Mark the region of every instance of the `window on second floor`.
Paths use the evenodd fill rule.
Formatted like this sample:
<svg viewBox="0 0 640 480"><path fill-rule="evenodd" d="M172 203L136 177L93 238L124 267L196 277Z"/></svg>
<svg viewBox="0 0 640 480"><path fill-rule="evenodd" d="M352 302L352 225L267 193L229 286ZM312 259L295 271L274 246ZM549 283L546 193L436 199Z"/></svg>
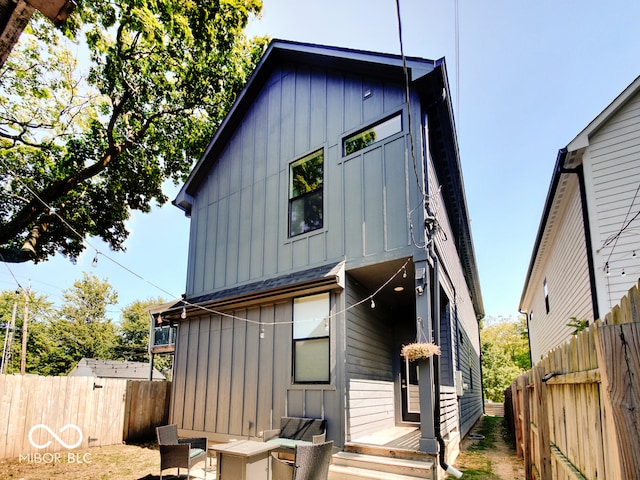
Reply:
<svg viewBox="0 0 640 480"><path fill-rule="evenodd" d="M374 143L394 135L402 130L402 124L401 113L394 116L349 136L343 140L343 155L347 156L365 148Z"/></svg>
<svg viewBox="0 0 640 480"><path fill-rule="evenodd" d="M543 289L545 305L547 315L550 311L549 298L548 290L547 281L548 280L544 279L543 284Z"/></svg>
<svg viewBox="0 0 640 480"><path fill-rule="evenodd" d="M289 169L289 237L294 236L321 228L323 224L323 150L319 150L291 163Z"/></svg>

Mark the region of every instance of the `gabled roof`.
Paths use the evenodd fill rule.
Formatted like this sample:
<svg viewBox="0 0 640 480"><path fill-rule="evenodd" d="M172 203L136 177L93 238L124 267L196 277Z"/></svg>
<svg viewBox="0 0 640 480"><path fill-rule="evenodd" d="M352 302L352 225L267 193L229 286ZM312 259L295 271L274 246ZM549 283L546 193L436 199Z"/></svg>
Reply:
<svg viewBox="0 0 640 480"><path fill-rule="evenodd" d="M379 78L387 76L397 78L403 67L402 58L398 55L387 54L280 40L272 40L254 71L215 134L201 158L197 163L173 203L189 215L191 206L191 196L195 193L211 167L260 91L275 66L287 62L312 65L319 68L326 68L341 71L356 71L361 74L373 76ZM436 62L408 56L406 63L411 80L416 81L435 70Z"/></svg>
<svg viewBox="0 0 640 480"><path fill-rule="evenodd" d="M403 62L402 56L397 55L279 40L273 40L267 48L261 60L218 129L201 158L194 167L173 203L190 215L193 198L210 170L276 66L285 62L305 64L340 72L353 72L374 78L404 79L404 68L405 62L411 88L420 96L423 105L429 108L429 129L431 137L438 139L430 146L439 181L443 188L443 195L449 214L457 248L478 317L484 316L484 309L482 300L465 195L446 70L444 58L436 61L415 57L406 57Z"/></svg>
<svg viewBox="0 0 640 480"><path fill-rule="evenodd" d="M606 124L609 119L619 111L636 93L640 92L640 75L576 136L566 147L559 149L543 211L524 284L518 310L522 310L525 296L536 264L539 251L544 240L550 233L548 228L550 219L553 211L558 209L561 198L557 197L559 187L564 169L573 168L582 164L582 156L589 143L590 137Z"/></svg>
<svg viewBox="0 0 640 480"><path fill-rule="evenodd" d="M150 364L142 362L111 360L104 360L88 358L82 358L78 363L68 374L68 376L92 376L98 378L112 378L138 380L148 380ZM153 380L165 380L165 376L154 368L153 373Z"/></svg>

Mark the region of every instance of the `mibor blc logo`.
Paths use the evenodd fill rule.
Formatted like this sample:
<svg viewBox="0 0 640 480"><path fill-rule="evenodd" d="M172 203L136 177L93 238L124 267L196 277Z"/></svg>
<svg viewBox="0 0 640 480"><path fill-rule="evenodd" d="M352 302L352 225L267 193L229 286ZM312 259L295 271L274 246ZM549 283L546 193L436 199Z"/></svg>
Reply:
<svg viewBox="0 0 640 480"><path fill-rule="evenodd" d="M29 432L28 437L31 446L37 449L44 449L50 446L53 442L50 438L43 443L39 443L34 439L34 435L41 430L45 430L48 433L47 438L51 437L61 446L67 449L74 449L81 445L83 438L82 430L76 424L68 424L63 426L57 433L48 426L44 424L37 424L32 427ZM64 456L59 452L51 453L47 452L45 453L35 452L24 455L20 454L19 459L21 463L24 461L31 464L49 464L72 463L79 464L86 463L91 463L91 453L86 453L82 454L74 452L67 452ZM69 436L77 440L73 443L68 443L61 438L61 435L69 429L76 433Z"/></svg>
<svg viewBox="0 0 640 480"><path fill-rule="evenodd" d="M43 449L48 447L52 442L51 440L47 440L44 444L37 444L33 439L34 432L40 429L44 429L62 446L68 449L72 449L78 447L82 443L83 435L81 429L77 425L71 424L67 424L60 429L61 434L69 429L76 430L78 438L76 442L72 444L68 444L59 436L45 424L37 424L30 429L28 437L31 445L37 449Z"/></svg>

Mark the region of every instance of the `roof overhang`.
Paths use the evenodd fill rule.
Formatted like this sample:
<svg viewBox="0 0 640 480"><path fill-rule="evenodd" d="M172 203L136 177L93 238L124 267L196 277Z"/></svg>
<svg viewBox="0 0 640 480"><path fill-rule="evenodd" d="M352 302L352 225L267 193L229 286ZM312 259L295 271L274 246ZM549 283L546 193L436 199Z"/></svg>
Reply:
<svg viewBox="0 0 640 480"><path fill-rule="evenodd" d="M590 138L640 90L640 75L619 95L564 148L560 149L557 155L552 177L545 201L542 216L534 244L519 304L519 311L525 313L525 306L526 296L533 273L538 261L542 245L546 237L551 234L549 222L553 212L561 206L557 205L562 201L558 194L563 175L568 174L567 169L572 169L582 165L584 153L590 142ZM586 235L591 234L587 230Z"/></svg>
<svg viewBox="0 0 640 480"><path fill-rule="evenodd" d="M186 298L173 303L164 304L156 307L151 314L155 319L161 314L163 321L169 320L172 324L198 315L219 313L282 301L294 297L338 289L343 289L345 284L345 262L334 264L325 265L253 283L249 283L228 289L217 291L203 295Z"/></svg>

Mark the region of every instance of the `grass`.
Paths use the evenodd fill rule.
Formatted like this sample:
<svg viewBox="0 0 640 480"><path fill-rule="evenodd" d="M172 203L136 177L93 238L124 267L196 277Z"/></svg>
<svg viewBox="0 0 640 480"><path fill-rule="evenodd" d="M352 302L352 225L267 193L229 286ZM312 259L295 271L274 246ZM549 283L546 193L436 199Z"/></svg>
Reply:
<svg viewBox="0 0 640 480"><path fill-rule="evenodd" d="M456 468L463 472L465 480L499 480L503 478L495 473L498 462L502 464L514 462L515 454L509 446L506 428L502 417L484 416L479 424L473 429L473 433L485 436L484 440L477 440L465 439L463 446L456 462ZM446 478L453 478L451 475Z"/></svg>
<svg viewBox="0 0 640 480"><path fill-rule="evenodd" d="M130 445L117 445L76 450L72 452L62 452L56 456L52 454L33 457L8 459L0 461L0 470L2 479L36 480L47 479L117 480L159 479L159 454L157 448L153 443Z"/></svg>

